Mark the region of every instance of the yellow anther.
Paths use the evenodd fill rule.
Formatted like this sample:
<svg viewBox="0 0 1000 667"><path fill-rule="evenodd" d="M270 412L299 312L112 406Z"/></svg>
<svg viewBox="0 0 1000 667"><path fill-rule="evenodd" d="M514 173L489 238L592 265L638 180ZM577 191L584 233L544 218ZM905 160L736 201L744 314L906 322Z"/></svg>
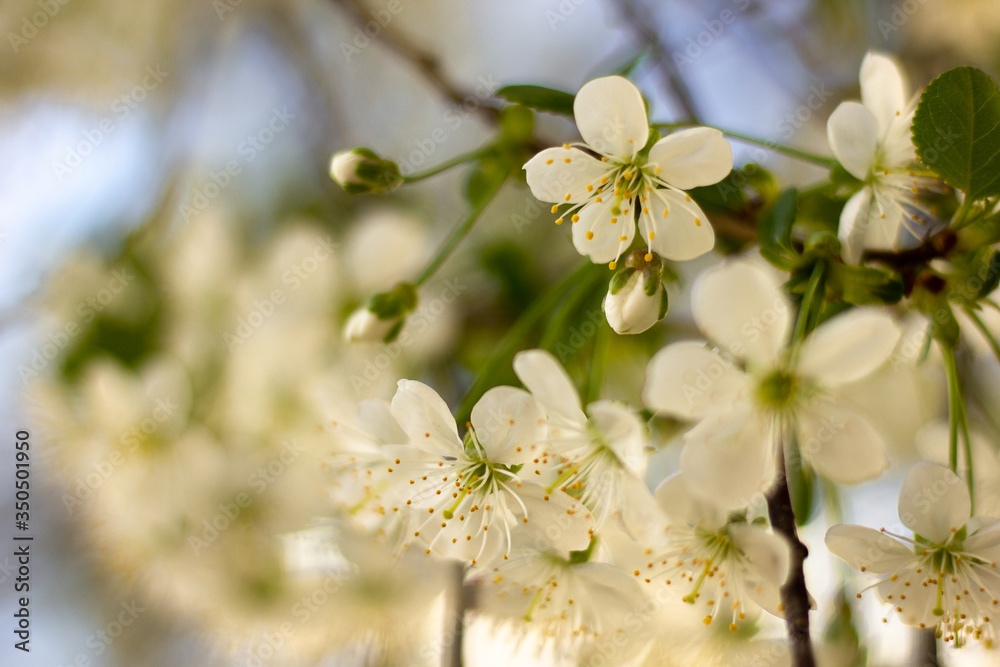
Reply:
<svg viewBox="0 0 1000 667"><path fill-rule="evenodd" d="M554 214L556 213L558 209L558 205L557 204L553 204L550 210L551 213Z"/></svg>
<svg viewBox="0 0 1000 667"><path fill-rule="evenodd" d="M546 165L551 164L555 161L551 158L546 160Z"/></svg>
<svg viewBox="0 0 1000 667"><path fill-rule="evenodd" d="M609 262L609 269L612 270L616 269L616 261L613 261Z"/></svg>
<svg viewBox="0 0 1000 667"><path fill-rule="evenodd" d="M587 231L586 234L586 239L588 240L592 240L594 236L593 232L591 231Z"/></svg>
<svg viewBox="0 0 1000 667"><path fill-rule="evenodd" d="M556 225L560 225L563 223L564 219L562 217L555 219L555 223Z"/></svg>
<svg viewBox="0 0 1000 667"><path fill-rule="evenodd" d="M574 214L571 218L572 222L578 222L579 220L580 219L578 214Z"/></svg>
<svg viewBox="0 0 1000 667"><path fill-rule="evenodd" d="M649 233L649 239L652 240L655 236L655 231L652 231L652 229Z"/></svg>
<svg viewBox="0 0 1000 667"><path fill-rule="evenodd" d="M649 262L652 261L653 257L652 253L647 252L645 256L644 257L645 261Z"/></svg>
<svg viewBox="0 0 1000 667"><path fill-rule="evenodd" d="M701 222L699 218L696 217L694 221L696 225L700 227L701 226Z"/></svg>

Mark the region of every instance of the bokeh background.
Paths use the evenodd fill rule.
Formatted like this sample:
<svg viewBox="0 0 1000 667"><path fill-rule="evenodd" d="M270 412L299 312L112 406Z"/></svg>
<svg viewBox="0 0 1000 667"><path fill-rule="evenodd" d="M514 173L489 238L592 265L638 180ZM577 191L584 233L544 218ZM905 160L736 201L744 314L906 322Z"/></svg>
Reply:
<svg viewBox="0 0 1000 667"><path fill-rule="evenodd" d="M399 376L423 379L455 403L501 335L540 291L576 261L572 246L521 184L510 184L434 281L423 289L424 310L411 324L410 345L345 345L339 333L347 313L373 293L414 276L464 211L461 168L383 198L346 196L328 177L329 158L337 150L365 144L413 173L482 145L496 131L493 93L500 86L526 82L574 92L586 80L634 65L631 76L649 98L652 118L669 122L696 113L701 121L826 153L825 120L841 99L856 97L858 65L868 48L898 53L915 88L951 66L971 63L995 75L1000 65L1000 4L990 0L712 0L509 0L503 3L426 0L145 0L5 0L0 15L0 394L5 447L0 448L0 545L13 545L13 437L20 428L32 433L32 635L30 656L13 650L10 630L0 631L0 665L251 665L268 630L302 593L280 573L290 546L273 537L334 513L339 497L325 476L331 425L362 397L389 397ZM455 583L449 571L379 562L378 551L353 538L348 560L371 563L371 584L336 611L329 604L265 664L371 664L369 645L440 605L439 593ZM868 404L901 445L893 471L882 480L851 491L844 518L868 525L898 525L894 507L901 466L916 457L911 442L919 424L896 418L916 404L929 421L944 407L934 369L884 377ZM292 459L243 518L262 533L227 532L202 553L192 554L185 536L201 534L200 521L176 526L177 518L228 503L255 473L286 454ZM618 346L607 390L616 397L637 401L645 358L669 336L691 329L679 291L665 325ZM906 665L911 634L873 607L859 610L870 665ZM783 184L807 185L822 174L764 150L735 143L737 167L760 162ZM469 664L513 664L514 641L490 627L471 628ZM820 546L806 564L810 585L821 606L832 603L834 567ZM0 548L0 629L13 625L13 546ZM538 116L537 131L556 142L573 137L573 125L559 118ZM320 548L291 546L307 572ZM667 446L653 467L662 477L677 455ZM825 525L809 525L805 539L818 547ZM303 446L288 455L288 439Z"/></svg>

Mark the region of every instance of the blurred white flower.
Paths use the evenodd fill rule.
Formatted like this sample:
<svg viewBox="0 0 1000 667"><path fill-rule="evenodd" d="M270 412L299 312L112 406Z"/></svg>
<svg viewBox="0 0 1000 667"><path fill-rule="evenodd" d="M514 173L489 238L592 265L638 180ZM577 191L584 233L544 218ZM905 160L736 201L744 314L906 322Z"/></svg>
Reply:
<svg viewBox="0 0 1000 667"><path fill-rule="evenodd" d="M715 235L704 213L684 190L716 183L728 175L732 167L732 149L717 130L702 127L680 130L658 141L646 151L650 133L645 106L640 91L631 83L618 75L592 80L579 89L574 101L574 116L584 143L543 150L524 165L528 184L535 198L553 204L553 214L562 203L572 205L556 222L569 217L573 223L573 242L578 251L596 263L615 262L632 241L637 227L649 250L671 260L688 260L712 250Z"/></svg>
<svg viewBox="0 0 1000 667"><path fill-rule="evenodd" d="M971 504L968 490L963 481L948 468L934 463L919 463L909 471L900 490L898 508L900 520L915 533L913 539L857 525L838 524L827 531L826 544L830 551L854 567L880 576L874 584L879 599L892 605L904 623L923 628L937 628L943 640L961 647L969 638L982 639L987 647L991 646L995 636L993 617L1000 606L1000 575L995 567L1000 557L1000 520L970 516Z"/></svg>
<svg viewBox="0 0 1000 667"><path fill-rule="evenodd" d="M685 434L680 464L693 491L734 508L746 505L754 494L768 490L774 478L781 440L794 436L804 460L824 476L845 484L876 478L888 464L882 439L864 417L837 396L838 389L875 371L887 358L899 340L900 330L889 315L872 309L855 309L830 319L806 337L796 355L785 349L792 329L792 306L775 275L758 263L739 259L705 271L692 290L694 318L702 332L722 349L746 364L742 369L697 341L676 342L662 349L650 361L644 393L645 404L662 414L699 423Z"/></svg>

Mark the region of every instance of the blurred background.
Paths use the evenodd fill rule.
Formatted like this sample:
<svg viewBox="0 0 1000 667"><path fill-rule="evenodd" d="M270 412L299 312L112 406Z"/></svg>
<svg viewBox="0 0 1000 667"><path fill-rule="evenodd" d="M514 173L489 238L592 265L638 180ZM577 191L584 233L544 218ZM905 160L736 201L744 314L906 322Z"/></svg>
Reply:
<svg viewBox="0 0 1000 667"><path fill-rule="evenodd" d="M510 0L500 3L417 0L146 0L6 0L0 10L0 261L0 402L8 445L0 451L0 542L13 545L13 438L20 428L31 432L31 654L14 651L10 630L1 632L0 665L437 664L443 591L455 583L450 571L405 563L393 567L356 532L366 521L346 509L330 476L331 431L350 420L359 399L390 396L400 376L425 380L455 405L498 340L541 290L578 261L570 242L521 183L508 184L466 241L423 291L407 344L345 344L340 331L347 315L372 294L414 277L464 212L461 168L384 197L348 197L327 176L332 153L361 144L400 164L403 174L418 172L483 144L497 131L495 91L503 85L529 83L575 92L584 81L629 67L657 122L689 118L827 154L825 120L842 99L858 97L858 65L869 48L897 53L916 89L950 66L972 63L995 76L1000 64L1000 4L990 0L715 0ZM933 369L889 376L870 390L876 411L900 445L892 474L851 494L844 518L872 525L898 525L894 507L901 466L916 457L912 443L918 424L894 423L892 401L918 402L929 422L944 406ZM669 336L691 330L684 299L677 297L664 327L617 345L607 393L637 403L645 359ZM870 664L904 665L909 633L874 607L859 610ZM737 166L761 163L783 184L806 185L823 174L759 148L734 143ZM366 563L365 578L338 588L336 605L313 598L324 582L307 576L317 563ZM516 642L474 625L468 664L510 664ZM821 607L831 603L833 562L817 548L806 572ZM0 546L0 607L7 629L15 606L13 546ZM535 126L545 145L573 138L575 130L567 120L539 114ZM667 446L654 469L662 476L677 458ZM681 656L669 664L744 664ZM819 546L825 525L809 525L805 540ZM988 373L982 380L986 397L1000 384ZM373 650L393 634L400 649ZM282 564L291 560L304 575L290 578ZM342 548L332 549L323 532L338 534ZM314 532L283 540L279 535L308 527ZM704 265L678 267L686 276Z"/></svg>

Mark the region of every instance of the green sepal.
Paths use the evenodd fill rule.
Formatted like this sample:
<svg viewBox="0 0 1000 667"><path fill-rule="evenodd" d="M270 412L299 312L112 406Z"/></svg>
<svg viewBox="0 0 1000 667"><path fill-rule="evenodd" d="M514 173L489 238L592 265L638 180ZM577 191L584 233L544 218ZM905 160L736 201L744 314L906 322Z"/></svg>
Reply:
<svg viewBox="0 0 1000 667"><path fill-rule="evenodd" d="M414 310L418 301L417 289L414 285L407 283L399 283L389 291L373 295L369 300L366 306L379 320L391 320L403 317Z"/></svg>
<svg viewBox="0 0 1000 667"><path fill-rule="evenodd" d="M510 85L502 87L495 93L496 97L539 111L572 117L573 111L574 95L563 91L535 85Z"/></svg>
<svg viewBox="0 0 1000 667"><path fill-rule="evenodd" d="M770 263L780 269L789 271L795 268L799 263L800 257L792 243L791 236L792 228L796 217L798 196L796 188L789 188L782 192L760 219L758 234L761 255Z"/></svg>
<svg viewBox="0 0 1000 667"><path fill-rule="evenodd" d="M638 269L631 267L625 267L618 270L613 276L609 284L609 292L613 295L618 294L626 285L631 277Z"/></svg>

